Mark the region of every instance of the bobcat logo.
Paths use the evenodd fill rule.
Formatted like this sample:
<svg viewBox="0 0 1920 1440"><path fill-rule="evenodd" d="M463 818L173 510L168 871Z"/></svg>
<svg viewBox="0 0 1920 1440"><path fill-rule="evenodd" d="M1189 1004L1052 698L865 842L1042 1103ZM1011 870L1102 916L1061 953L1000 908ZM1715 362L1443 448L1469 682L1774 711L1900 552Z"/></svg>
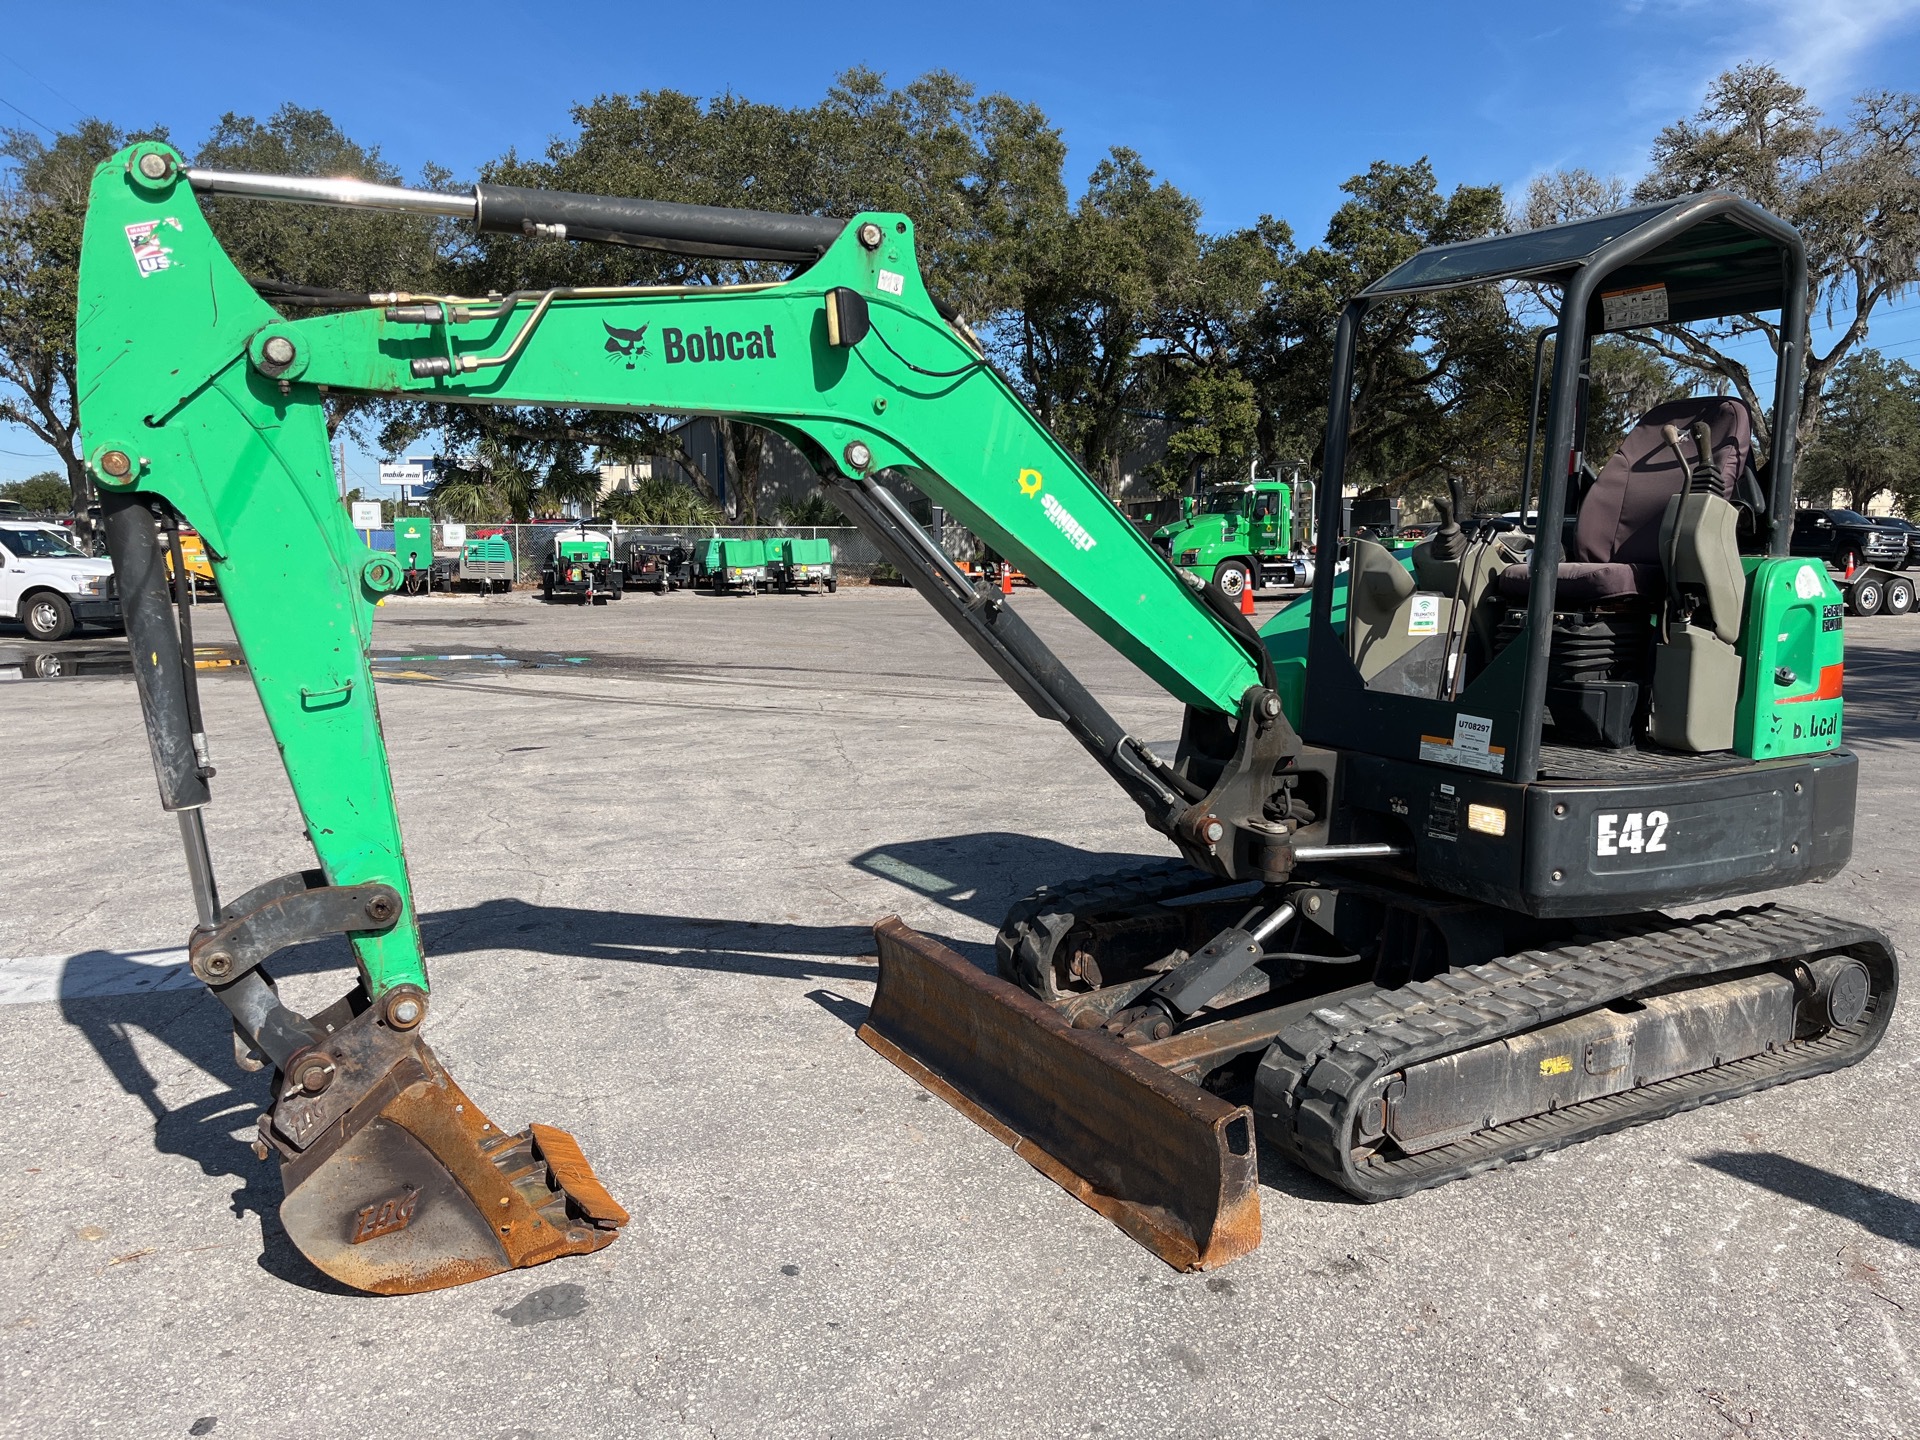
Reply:
<svg viewBox="0 0 1920 1440"><path fill-rule="evenodd" d="M604 347L608 354L617 358L625 358L627 370L635 369L635 360L648 354L644 339L648 326L644 325L634 329L621 329L603 321L603 328L609 333Z"/></svg>

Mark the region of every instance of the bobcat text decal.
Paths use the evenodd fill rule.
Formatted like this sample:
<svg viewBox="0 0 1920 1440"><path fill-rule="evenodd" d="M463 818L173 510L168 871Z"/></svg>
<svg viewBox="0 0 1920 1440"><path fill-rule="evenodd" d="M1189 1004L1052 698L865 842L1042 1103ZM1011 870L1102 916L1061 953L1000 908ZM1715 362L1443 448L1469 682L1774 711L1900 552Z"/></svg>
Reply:
<svg viewBox="0 0 1920 1440"><path fill-rule="evenodd" d="M749 359L776 358L774 327L767 325L757 330L719 332L708 326L701 331L685 332L673 327L663 327L660 336L665 361L669 364L688 363L711 363Z"/></svg>

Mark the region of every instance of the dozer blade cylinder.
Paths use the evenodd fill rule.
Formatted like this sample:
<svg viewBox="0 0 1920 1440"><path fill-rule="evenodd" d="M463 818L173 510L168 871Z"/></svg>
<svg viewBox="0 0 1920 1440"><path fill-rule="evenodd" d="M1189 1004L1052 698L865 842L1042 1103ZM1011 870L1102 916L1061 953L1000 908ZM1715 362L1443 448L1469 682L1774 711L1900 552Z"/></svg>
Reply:
<svg viewBox="0 0 1920 1440"><path fill-rule="evenodd" d="M1015 1150L1038 1170L1178 1270L1213 1269L1257 1247L1261 1233L1252 1114L1143 1059L1103 1030L1074 1030L1051 1008L1006 981L984 974L955 953L890 916L876 925L880 976L869 1019L858 1033L869 1046Z"/></svg>

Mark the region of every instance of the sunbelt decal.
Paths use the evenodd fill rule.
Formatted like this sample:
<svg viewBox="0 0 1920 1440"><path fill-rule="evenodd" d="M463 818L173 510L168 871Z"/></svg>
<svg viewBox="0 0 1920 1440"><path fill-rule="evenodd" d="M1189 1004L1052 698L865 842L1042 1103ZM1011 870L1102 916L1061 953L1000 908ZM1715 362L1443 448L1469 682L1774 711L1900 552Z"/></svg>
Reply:
<svg viewBox="0 0 1920 1440"><path fill-rule="evenodd" d="M1097 546L1097 540L1080 524L1057 498L1050 494L1041 494L1044 484L1042 472L1032 469L1022 469L1019 473L1018 482L1021 492L1029 496L1039 495L1042 508L1052 522L1075 548L1083 553Z"/></svg>

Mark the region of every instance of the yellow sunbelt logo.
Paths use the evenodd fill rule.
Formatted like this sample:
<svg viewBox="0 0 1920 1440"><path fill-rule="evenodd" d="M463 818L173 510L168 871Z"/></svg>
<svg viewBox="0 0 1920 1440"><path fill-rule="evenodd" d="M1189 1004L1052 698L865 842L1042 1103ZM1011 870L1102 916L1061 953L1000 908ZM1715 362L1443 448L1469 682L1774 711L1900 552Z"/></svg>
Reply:
<svg viewBox="0 0 1920 1440"><path fill-rule="evenodd" d="M1041 504L1048 517L1076 549L1083 552L1092 550L1097 543L1096 539L1079 523L1055 496L1048 494L1041 497ZM1030 468L1019 471L1018 484L1022 492L1029 496L1038 495L1044 486L1043 472Z"/></svg>

